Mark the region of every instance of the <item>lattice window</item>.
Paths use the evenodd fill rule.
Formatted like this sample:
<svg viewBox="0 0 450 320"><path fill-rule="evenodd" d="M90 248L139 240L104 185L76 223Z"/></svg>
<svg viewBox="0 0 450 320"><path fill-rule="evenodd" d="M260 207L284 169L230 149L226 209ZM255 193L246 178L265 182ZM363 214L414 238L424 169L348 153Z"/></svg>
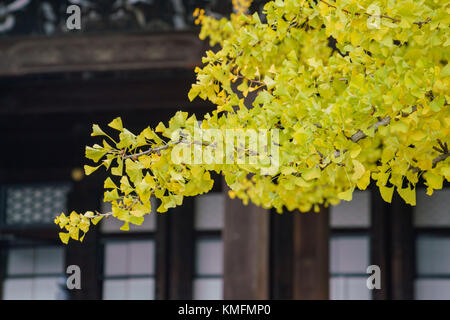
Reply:
<svg viewBox="0 0 450 320"><path fill-rule="evenodd" d="M67 299L66 280L64 273L64 248L57 246L34 246L32 247L12 247L7 250L7 258L5 278L3 282L3 294L2 299L7 300L58 300Z"/></svg>
<svg viewBox="0 0 450 320"><path fill-rule="evenodd" d="M225 199L223 193L211 193L195 197L195 232L196 236L195 251L195 273L193 281L193 298L202 300L217 299L223 299L223 242L221 234L224 226L224 203Z"/></svg>
<svg viewBox="0 0 450 320"><path fill-rule="evenodd" d="M416 268L415 291L415 298L419 300L446 300L450 299L450 258L449 254L450 246L450 235L440 235L429 233L420 233L416 240Z"/></svg>
<svg viewBox="0 0 450 320"><path fill-rule="evenodd" d="M368 235L333 235L330 240L330 298L333 300L366 300L371 299L371 293L366 284L367 277L366 270L369 264L369 255L370 245Z"/></svg>
<svg viewBox="0 0 450 320"><path fill-rule="evenodd" d="M426 189L422 188L417 188L417 206L413 208L414 212L414 223L415 227L424 228L450 228L450 210L448 209L450 204L450 188L446 188L434 191L432 196L426 195Z"/></svg>
<svg viewBox="0 0 450 320"><path fill-rule="evenodd" d="M70 184L56 184L15 186L8 186L4 188L4 195L5 199L4 208L4 218L3 222L7 225L27 225L48 224L52 223L55 216L66 210L67 195L70 190Z"/></svg>
<svg viewBox="0 0 450 320"><path fill-rule="evenodd" d="M353 195L353 200L350 202L342 201L339 205L330 207L330 216L331 214L330 226L333 228L347 228L351 229L358 228L368 228L370 225L370 191L356 191Z"/></svg>
<svg viewBox="0 0 450 320"><path fill-rule="evenodd" d="M330 208L330 225L331 229L330 246L330 298L333 300L371 299L371 293L366 285L367 275L366 270L369 264L370 246L369 230L371 213L370 210L370 191L363 191L359 192L355 192L351 202L343 202L338 205Z"/></svg>
<svg viewBox="0 0 450 320"><path fill-rule="evenodd" d="M149 239L147 240L110 240L105 243L103 282L103 300L153 300L155 297L155 245L154 240Z"/></svg>

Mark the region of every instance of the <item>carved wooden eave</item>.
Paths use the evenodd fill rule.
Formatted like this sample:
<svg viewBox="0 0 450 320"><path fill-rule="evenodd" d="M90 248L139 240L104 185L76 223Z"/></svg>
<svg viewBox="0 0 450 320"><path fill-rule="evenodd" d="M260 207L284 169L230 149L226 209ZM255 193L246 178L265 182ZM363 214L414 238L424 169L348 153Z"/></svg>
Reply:
<svg viewBox="0 0 450 320"><path fill-rule="evenodd" d="M20 37L0 40L0 76L15 76L42 73L92 71L111 71L149 69L191 69L200 64L206 45L198 37L198 32L173 32L171 33L147 34L78 35L69 35L53 37Z"/></svg>

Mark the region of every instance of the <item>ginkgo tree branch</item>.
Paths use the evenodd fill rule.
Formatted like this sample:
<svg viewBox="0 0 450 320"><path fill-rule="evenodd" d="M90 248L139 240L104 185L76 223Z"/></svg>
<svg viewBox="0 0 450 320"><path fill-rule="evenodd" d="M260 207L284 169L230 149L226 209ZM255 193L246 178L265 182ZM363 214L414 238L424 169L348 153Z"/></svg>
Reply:
<svg viewBox="0 0 450 320"><path fill-rule="evenodd" d="M439 162L445 161L449 156L450 158L450 154L447 143L443 143L438 139L437 138L438 145L439 143L440 148L439 148L435 146L431 147L436 151L440 153L440 154L432 160L432 168L435 168ZM411 166L410 169L414 172L420 172L421 170L417 167Z"/></svg>
<svg viewBox="0 0 450 320"><path fill-rule="evenodd" d="M438 138L438 143L441 149L434 147L432 148L441 153L441 154L432 160L432 166L434 169L438 163L447 159L450 155L448 148L447 143L442 143ZM369 129L374 127L375 133L380 126L385 126L389 125L391 121L391 117L387 116L369 127ZM359 130L349 138L353 143L356 143L362 139L366 138L367 136L363 131ZM411 113L401 115L405 117L416 111L417 111L417 106L413 106ZM340 156L341 151L337 150L335 153L336 158ZM416 172L420 171L420 169L413 167L412 169ZM345 148L342 152L346 152Z"/></svg>
<svg viewBox="0 0 450 320"><path fill-rule="evenodd" d="M374 132L376 132L380 126L385 126L389 125L391 121L391 118L392 117L388 116L378 121L374 124L368 127L370 130L373 126L374 128ZM358 130L357 132L350 137L350 140L355 143L367 137L367 136L362 130ZM348 150L344 149L342 150L336 150L334 154L336 158L340 156L341 152L343 153L347 151Z"/></svg>
<svg viewBox="0 0 450 320"><path fill-rule="evenodd" d="M432 160L432 164L433 168L436 167L437 164L442 161L446 160L450 155L450 154L447 150L447 153L444 153L438 156Z"/></svg>
<svg viewBox="0 0 450 320"><path fill-rule="evenodd" d="M450 155L448 148L447 143L443 143L438 139L438 143L441 149L434 147L432 148L441 153L441 154L432 160L432 167L434 168L438 163L447 159ZM387 116L369 127L368 129L374 127L374 131L376 132L380 126L385 126L389 125L391 121L391 117ZM349 138L350 140L355 143L367 137L367 136L363 131L359 130ZM335 158L337 158L343 153L348 152L344 149L342 150L336 150L334 154ZM406 117L417 110L417 106L413 106L411 113L406 114L402 114L402 117ZM415 167L412 167L413 171L417 172L421 170ZM331 162L330 162L321 169L325 169ZM323 127L319 124L315 124L319 128ZM319 154L323 159L323 156L320 152Z"/></svg>
<svg viewBox="0 0 450 320"><path fill-rule="evenodd" d="M432 160L432 167L435 168L438 163L446 160L450 155L450 154L447 142L443 143L440 139L437 139L437 140L439 147L433 146L433 149L441 154L439 155ZM415 172L419 172L421 170L420 169L416 167L414 167L410 168Z"/></svg>
<svg viewBox="0 0 450 320"><path fill-rule="evenodd" d="M375 133L376 132L380 126L385 126L389 125L391 121L391 117L389 116L386 117L378 121L373 125L369 126L368 130L369 128L370 130L373 126L374 128ZM351 136L350 140L355 143L368 136L363 132L364 131L358 130L356 133Z"/></svg>
<svg viewBox="0 0 450 320"><path fill-rule="evenodd" d="M355 189L365 190L373 180L384 201L391 202L395 190L407 204L416 205L416 191L419 175L426 185L428 194L443 188L444 179L450 182L448 100L450 68L442 58L447 51L445 23L450 3L430 7L426 1L407 8L399 1L366 1L361 9L351 0L305 0L266 1L263 20L259 14L248 14L249 0L235 0L239 12L218 20L204 15L204 10L196 10L196 24L201 24L200 39L208 39L217 50L208 50L201 66L195 68L196 80L188 94L189 101L199 98L210 102L216 107L201 119L201 128L213 130L275 130L269 145L279 147L275 156L256 159L258 164L235 161L231 164L215 161L222 146L213 133L196 137L198 120L196 116L179 110L167 123L145 129L136 136L124 127L119 117L107 125L118 132L118 140L86 147L86 157L96 165L84 165L86 176L104 166L110 176L104 182L104 201L112 204L112 216L124 223L121 230L129 230L129 224L141 225L146 215L153 211L152 196L159 203L156 211L161 213L183 204L183 199L212 191L214 180L211 173L221 174L232 191L229 195L281 213L286 210L307 212L344 201L351 201ZM93 217L95 212L81 213L72 212L68 217L63 214L54 221L63 229L59 236L65 244L71 239L79 240L79 230L85 232L103 216ZM269 151L267 141L261 146L258 138L258 148L247 145L247 136L240 133L238 143L226 151L226 156L238 160ZM110 136L95 124L91 136ZM375 17L383 23L380 29L365 21ZM210 163L204 158L198 163L197 151L206 151ZM195 164L188 164L186 153L193 152ZM371 108L367 103L384 104L380 109ZM333 55L335 48L345 50L346 54ZM241 99L254 91L255 99ZM270 170L260 170L271 162ZM181 130L180 138L173 135Z"/></svg>
<svg viewBox="0 0 450 320"><path fill-rule="evenodd" d="M432 168L435 168L439 162L445 161L449 156L450 158L450 152L446 152L439 155L435 158L432 161ZM421 171L421 169L417 167L412 166L408 169L412 170L412 172L416 173Z"/></svg>
<svg viewBox="0 0 450 320"><path fill-rule="evenodd" d="M148 149L148 150L137 153L131 154L126 155L124 150L122 159L127 159L129 158L136 159L141 156L159 152L163 150L167 149L173 145L177 144L181 142L181 138L180 140L176 141L169 142L169 143L165 145L152 148Z"/></svg>
<svg viewBox="0 0 450 320"><path fill-rule="evenodd" d="M162 146L150 148L144 151L132 154L126 154L126 149L122 150L122 159L128 159L137 160L141 156L147 155L155 153L159 153L160 151L165 150L175 145L182 143L186 144L197 145L207 147L211 147L216 150L217 145L216 141L212 143L197 141L192 141L183 139L187 136L181 135L183 137L178 140L170 142ZM246 155L251 156L262 156L259 152L252 150L249 148L247 149L235 146L234 147L236 152L246 152ZM272 158L272 155L268 154L267 157Z"/></svg>

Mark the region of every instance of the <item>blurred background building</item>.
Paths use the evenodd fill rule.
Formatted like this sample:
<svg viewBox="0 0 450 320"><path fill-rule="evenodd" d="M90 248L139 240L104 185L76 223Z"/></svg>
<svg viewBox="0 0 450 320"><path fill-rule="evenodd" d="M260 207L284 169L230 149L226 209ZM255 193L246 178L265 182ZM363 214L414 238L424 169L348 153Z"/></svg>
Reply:
<svg viewBox="0 0 450 320"><path fill-rule="evenodd" d="M229 199L219 176L212 193L185 200L184 205L164 214L151 213L142 226L123 233L112 219L104 220L98 228L90 231L82 244L61 245L53 218L62 211L96 209L106 211L102 198L103 174L83 178L84 147L95 142L90 136L92 123L104 126L116 116L121 116L127 128L138 131L166 120L179 109L201 115L211 110L212 106L198 99L190 104L186 94L195 79L193 69L199 64L208 44L199 40L193 22L192 13L196 6L222 16L231 12L231 1L197 0L98 0L11 0L0 2L0 298L5 299L450 299L450 192L447 188L428 198L423 187L419 188L416 208L408 207L395 196L392 205L384 203L375 189L356 193L353 201L316 214L287 213L279 215ZM82 30L66 30L67 6L77 3L82 9ZM66 267L74 264L81 267L82 290L66 290ZM380 266L382 289L367 290L367 267L373 264ZM253 10L260 9L263 1L254 1Z"/></svg>

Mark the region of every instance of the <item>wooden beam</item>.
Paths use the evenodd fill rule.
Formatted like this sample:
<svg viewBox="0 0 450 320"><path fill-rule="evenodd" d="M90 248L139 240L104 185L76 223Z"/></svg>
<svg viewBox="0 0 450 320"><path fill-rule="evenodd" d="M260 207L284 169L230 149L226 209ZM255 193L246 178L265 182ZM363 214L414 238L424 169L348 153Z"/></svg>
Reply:
<svg viewBox="0 0 450 320"><path fill-rule="evenodd" d="M206 48L205 44L199 39L197 32L174 32L170 33L148 34L74 35L69 35L50 37L18 37L2 40L0 44L0 76L16 76L29 74L63 72L93 71L131 70L174 68L192 69L201 63L201 58Z"/></svg>
<svg viewBox="0 0 450 320"><path fill-rule="evenodd" d="M53 180L53 172L64 170L64 179L70 179L72 169L76 167L81 168L88 163L84 156L85 146L100 142L100 138L90 136L92 129L92 124L96 123L106 130L108 130L107 124L116 116L121 116L126 127L134 133L138 133L148 126L155 127L159 121L167 122L175 112L164 110L134 110L130 108L125 111L112 111L108 114L102 113L87 112L83 114L45 114L25 116L0 116L0 134L3 138L2 146L10 156L0 158L0 180L5 182L6 177L12 182L17 182L22 176L26 179L38 176L45 181ZM29 161L31 155L34 161ZM197 112L198 117L203 113ZM97 173L91 177L98 177ZM118 132L110 132L114 135ZM99 170L102 174L105 170Z"/></svg>
<svg viewBox="0 0 450 320"><path fill-rule="evenodd" d="M245 206L240 199L230 199L228 196L228 187L224 185L225 198L225 224L223 233L224 249L224 299L249 299L256 300L269 298L269 215L268 211L252 204Z"/></svg>
<svg viewBox="0 0 450 320"><path fill-rule="evenodd" d="M44 81L37 79L23 79L19 81L3 81L0 86L0 121L8 116L22 116L26 115L53 114L60 116L77 114L92 115L92 113L103 113L111 117L111 111L116 114L135 112L140 110L154 113L157 110L163 110L167 113L172 114L179 110L192 111L199 107L207 107L212 108L210 104L201 99L196 99L194 103L189 102L187 95L191 86L195 82L194 71L185 72L181 72L164 74L155 72L149 72L144 76L126 77L122 79L113 76L88 79L76 76L69 80L65 79L48 79Z"/></svg>
<svg viewBox="0 0 450 320"><path fill-rule="evenodd" d="M318 300L329 299L329 216L328 209L322 208L319 213L310 212L306 213L296 212L293 213L293 268L293 298L303 300Z"/></svg>

